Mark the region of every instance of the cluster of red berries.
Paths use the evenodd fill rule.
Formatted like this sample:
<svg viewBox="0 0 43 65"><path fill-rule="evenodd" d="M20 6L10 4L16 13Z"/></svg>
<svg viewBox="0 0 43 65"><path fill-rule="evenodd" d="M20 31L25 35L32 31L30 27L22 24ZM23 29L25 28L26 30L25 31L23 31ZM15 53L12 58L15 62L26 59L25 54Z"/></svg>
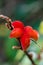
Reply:
<svg viewBox="0 0 43 65"><path fill-rule="evenodd" d="M39 37L39 35L38 31L34 30L31 26L24 26L23 22L16 20L13 22L12 21L12 25L14 29L12 30L10 34L10 38L19 38L21 45L23 50L26 50L30 45L30 38L35 39L33 40L37 41Z"/></svg>

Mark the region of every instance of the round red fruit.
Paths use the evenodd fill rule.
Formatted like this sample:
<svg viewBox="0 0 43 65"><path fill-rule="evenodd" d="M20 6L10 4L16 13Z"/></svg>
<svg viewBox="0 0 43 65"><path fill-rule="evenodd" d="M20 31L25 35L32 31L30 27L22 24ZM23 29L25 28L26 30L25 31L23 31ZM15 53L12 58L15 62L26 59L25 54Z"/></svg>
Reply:
<svg viewBox="0 0 43 65"><path fill-rule="evenodd" d="M21 37L21 36L23 32L21 31L23 30L19 28L14 28L11 32L10 34L10 38L17 38Z"/></svg>
<svg viewBox="0 0 43 65"><path fill-rule="evenodd" d="M34 30L33 29L33 33L32 38L37 41L39 37L39 35L38 31Z"/></svg>
<svg viewBox="0 0 43 65"><path fill-rule="evenodd" d="M22 48L24 51L30 46L30 39L28 35L26 34L22 35L22 36L20 40Z"/></svg>
<svg viewBox="0 0 43 65"><path fill-rule="evenodd" d="M22 22L18 20L14 20L16 21L12 22L12 26L15 28L22 28L23 30L24 26L23 22Z"/></svg>
<svg viewBox="0 0 43 65"><path fill-rule="evenodd" d="M33 30L31 26L27 26L24 28L25 32L29 35L27 36L31 36L29 37L31 38L33 34Z"/></svg>

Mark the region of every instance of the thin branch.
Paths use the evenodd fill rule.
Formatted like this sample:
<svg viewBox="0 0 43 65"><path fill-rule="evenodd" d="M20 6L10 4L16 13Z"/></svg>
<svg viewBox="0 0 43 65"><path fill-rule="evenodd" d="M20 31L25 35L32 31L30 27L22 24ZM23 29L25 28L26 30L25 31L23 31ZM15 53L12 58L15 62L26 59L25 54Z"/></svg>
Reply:
<svg viewBox="0 0 43 65"><path fill-rule="evenodd" d="M41 48L39 44L33 39L31 38L30 40L34 42L36 44L37 44L41 51Z"/></svg>
<svg viewBox="0 0 43 65"><path fill-rule="evenodd" d="M28 53L29 52L25 51L24 52L28 57L32 63L32 65L36 65L32 58Z"/></svg>
<svg viewBox="0 0 43 65"><path fill-rule="evenodd" d="M0 18L5 19L7 21L7 25L8 29L12 30L13 28L13 26L11 24L12 20L8 17L3 15L0 15Z"/></svg>

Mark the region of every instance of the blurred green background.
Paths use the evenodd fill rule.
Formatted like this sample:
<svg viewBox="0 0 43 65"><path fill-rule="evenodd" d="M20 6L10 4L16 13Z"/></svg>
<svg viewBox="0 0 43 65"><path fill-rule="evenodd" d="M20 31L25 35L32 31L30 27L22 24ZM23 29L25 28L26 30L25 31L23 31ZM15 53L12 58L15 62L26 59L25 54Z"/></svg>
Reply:
<svg viewBox="0 0 43 65"><path fill-rule="evenodd" d="M33 54L33 57L32 57L34 61L37 65L43 65L43 0L0 0L0 14L2 14L8 16L13 20L11 21L18 20L22 21L25 25L29 25L33 27L35 29L39 31L40 36L38 41L37 41L41 48L41 51L40 48L35 44L33 44L35 43L31 41L32 44L30 46L27 50L29 51L27 52ZM15 45L19 45L19 41L16 39L10 39L9 37L10 29L9 31L5 25L6 21L1 19L0 20L0 65L32 65L30 60L28 58L24 53L24 52L20 50L16 50L14 49L13 51L12 46Z"/></svg>

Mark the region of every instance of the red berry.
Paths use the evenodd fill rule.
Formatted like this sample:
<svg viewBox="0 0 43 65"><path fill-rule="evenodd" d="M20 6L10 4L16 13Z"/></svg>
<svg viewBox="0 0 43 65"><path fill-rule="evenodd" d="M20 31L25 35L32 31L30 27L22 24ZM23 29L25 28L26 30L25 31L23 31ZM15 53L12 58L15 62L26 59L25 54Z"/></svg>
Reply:
<svg viewBox="0 0 43 65"><path fill-rule="evenodd" d="M32 27L30 26L25 26L25 29L32 29Z"/></svg>
<svg viewBox="0 0 43 65"><path fill-rule="evenodd" d="M22 36L20 40L22 48L24 51L30 46L30 39L28 35L26 34L22 35Z"/></svg>
<svg viewBox="0 0 43 65"><path fill-rule="evenodd" d="M33 30L31 26L26 26L24 29L26 33L26 35L27 33L29 37L30 35L30 39L32 37L33 33L32 34Z"/></svg>
<svg viewBox="0 0 43 65"><path fill-rule="evenodd" d="M21 31L23 30L19 28L14 28L11 32L10 34L10 38L17 38L21 37L21 36L23 32Z"/></svg>
<svg viewBox="0 0 43 65"><path fill-rule="evenodd" d="M34 30L33 30L31 26L27 26L23 29L25 29L26 34L29 34L27 35L31 37L29 38L32 38L37 41L39 37L39 35L38 31Z"/></svg>
<svg viewBox="0 0 43 65"><path fill-rule="evenodd" d="M38 31L34 30L33 29L33 33L32 38L37 41L39 37L39 35Z"/></svg>
<svg viewBox="0 0 43 65"><path fill-rule="evenodd" d="M13 27L16 28L22 28L23 30L24 26L23 22L22 22L18 20L14 20L16 21L12 22Z"/></svg>

